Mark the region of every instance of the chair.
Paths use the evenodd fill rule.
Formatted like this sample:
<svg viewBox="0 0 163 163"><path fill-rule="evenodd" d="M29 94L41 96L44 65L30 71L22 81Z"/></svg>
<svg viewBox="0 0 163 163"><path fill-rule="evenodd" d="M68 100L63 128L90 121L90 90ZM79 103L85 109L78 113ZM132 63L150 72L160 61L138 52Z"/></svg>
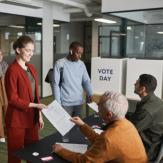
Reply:
<svg viewBox="0 0 163 163"><path fill-rule="evenodd" d="M163 162L162 158L163 160L163 142L162 142L160 150L157 157L155 161L152 162L154 163L163 163ZM162 161L161 161L161 160L162 160Z"/></svg>

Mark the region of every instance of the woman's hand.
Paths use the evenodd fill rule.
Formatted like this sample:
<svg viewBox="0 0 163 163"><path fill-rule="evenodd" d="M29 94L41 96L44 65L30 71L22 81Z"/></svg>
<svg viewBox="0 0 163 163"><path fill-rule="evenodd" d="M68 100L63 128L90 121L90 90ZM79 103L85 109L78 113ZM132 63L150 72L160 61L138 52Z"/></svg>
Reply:
<svg viewBox="0 0 163 163"><path fill-rule="evenodd" d="M84 121L82 121L80 117L72 117L70 120L74 123L78 125L79 126L81 126L85 124Z"/></svg>
<svg viewBox="0 0 163 163"><path fill-rule="evenodd" d="M36 108L40 110L41 110L47 107L45 104L39 103L40 104L36 103L30 103L29 106L31 108Z"/></svg>
<svg viewBox="0 0 163 163"><path fill-rule="evenodd" d="M39 120L39 128L42 129L44 128L44 122L42 116L43 115L40 115Z"/></svg>

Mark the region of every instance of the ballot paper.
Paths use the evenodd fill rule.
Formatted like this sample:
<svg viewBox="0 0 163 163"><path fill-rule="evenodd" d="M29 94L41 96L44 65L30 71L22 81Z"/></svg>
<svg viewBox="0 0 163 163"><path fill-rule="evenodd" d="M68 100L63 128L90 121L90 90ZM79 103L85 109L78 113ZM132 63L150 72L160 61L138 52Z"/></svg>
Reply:
<svg viewBox="0 0 163 163"><path fill-rule="evenodd" d="M56 144L60 144L61 145L65 148L72 151L77 153L81 153L84 154L87 150L88 145L84 144L78 144L64 143L60 143L56 142Z"/></svg>
<svg viewBox="0 0 163 163"><path fill-rule="evenodd" d="M57 129L59 133L63 136L72 129L72 128L75 124L74 123L70 121L71 116L67 113L61 105L55 100L47 106L47 108L42 110L43 113L53 126Z"/></svg>
<svg viewBox="0 0 163 163"><path fill-rule="evenodd" d="M96 112L98 112L98 105L94 102L90 102L92 103L87 103L89 107L95 111Z"/></svg>

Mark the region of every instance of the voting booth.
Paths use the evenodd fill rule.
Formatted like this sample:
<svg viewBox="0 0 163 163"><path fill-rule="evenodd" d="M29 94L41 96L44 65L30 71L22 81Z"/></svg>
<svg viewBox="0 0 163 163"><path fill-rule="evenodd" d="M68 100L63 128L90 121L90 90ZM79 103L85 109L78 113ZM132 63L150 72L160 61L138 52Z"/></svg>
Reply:
<svg viewBox="0 0 163 163"><path fill-rule="evenodd" d="M94 57L92 58L91 67L91 82L93 89L94 93L99 95L103 94L106 90L119 92L120 93L124 93L125 89L126 75L126 59L118 59L106 58Z"/></svg>
<svg viewBox="0 0 163 163"><path fill-rule="evenodd" d="M155 93L158 97L162 98L162 93L163 75L163 61L161 60L156 60L132 59L128 59L127 62L127 66L126 83L126 97L130 99L136 100L140 100L139 96L134 93L134 85L136 81L139 77L140 75L145 73L146 74L150 74L154 76L157 80L157 87L155 91Z"/></svg>

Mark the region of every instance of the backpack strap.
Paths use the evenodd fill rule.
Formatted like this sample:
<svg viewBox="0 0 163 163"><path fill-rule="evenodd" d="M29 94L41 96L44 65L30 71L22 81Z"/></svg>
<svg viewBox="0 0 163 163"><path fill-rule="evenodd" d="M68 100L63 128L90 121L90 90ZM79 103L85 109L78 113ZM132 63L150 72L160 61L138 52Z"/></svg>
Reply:
<svg viewBox="0 0 163 163"><path fill-rule="evenodd" d="M61 87L63 80L63 76L64 64L66 60L66 58L61 59L59 60L60 70L60 76L59 87Z"/></svg>

